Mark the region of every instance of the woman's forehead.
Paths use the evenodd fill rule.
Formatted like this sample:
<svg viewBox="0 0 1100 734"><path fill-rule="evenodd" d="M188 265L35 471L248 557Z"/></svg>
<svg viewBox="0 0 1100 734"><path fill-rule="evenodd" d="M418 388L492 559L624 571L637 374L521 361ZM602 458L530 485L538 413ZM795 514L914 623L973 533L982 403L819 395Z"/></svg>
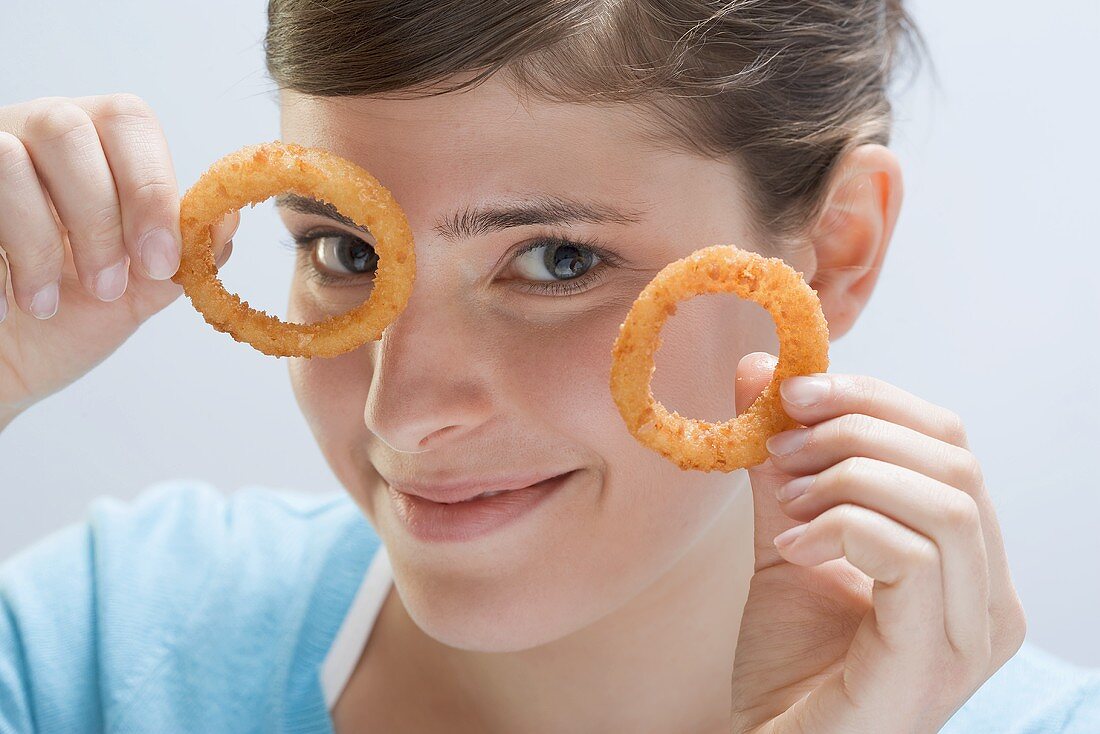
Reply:
<svg viewBox="0 0 1100 734"><path fill-rule="evenodd" d="M401 160L405 166L465 171L467 177L490 171L525 169L529 172L583 167L591 177L605 170L639 169L644 165L643 156L663 153L645 148L645 117L624 105L599 107L519 98L505 84L491 79L479 86L455 93L411 99L391 99L371 97L322 98L286 92L282 106L283 139L306 138L297 142L336 147L347 153L371 159L375 166Z"/></svg>
<svg viewBox="0 0 1100 734"><path fill-rule="evenodd" d="M508 85L491 78L483 84L455 93L407 99L368 97L324 98L284 90L281 102L283 140L326 148L365 167L393 192L412 218L420 205L430 206L433 223L445 212L530 198L572 202L623 216L609 216L612 226L644 221L639 213L698 204L699 190L718 184L722 195L733 192L730 164L654 144L652 124L642 109L625 105L595 105L555 102L516 95Z"/></svg>

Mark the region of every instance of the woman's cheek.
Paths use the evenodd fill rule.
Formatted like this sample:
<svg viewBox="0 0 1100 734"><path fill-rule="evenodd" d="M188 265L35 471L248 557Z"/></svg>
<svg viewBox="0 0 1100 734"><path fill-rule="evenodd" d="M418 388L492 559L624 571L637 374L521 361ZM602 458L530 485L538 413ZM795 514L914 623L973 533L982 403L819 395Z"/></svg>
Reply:
<svg viewBox="0 0 1100 734"><path fill-rule="evenodd" d="M700 296L680 303L661 331L661 344L655 358L656 367L652 381L653 394L667 409L693 419L711 422L725 422L735 417L735 368L742 356L755 350L777 354L778 342L772 318L762 307L731 294L722 293Z"/></svg>
<svg viewBox="0 0 1100 734"><path fill-rule="evenodd" d="M557 430L581 443L602 461L605 481L600 533L609 541L605 557L619 556L624 575L643 574L645 566L661 568L703 533L730 499L730 475L719 472L685 471L635 440L627 429L609 391L612 346L630 304L589 311L585 318L591 329L562 330L557 340L558 354L541 353L535 362L556 367L557 374L570 376L557 400L549 399L540 408L554 419ZM734 384L736 364L744 354L758 350L776 353L778 342L770 315L758 305L725 293L683 301L662 328L652 385L655 398L685 416L708 421L726 421L735 417Z"/></svg>
<svg viewBox="0 0 1100 734"><path fill-rule="evenodd" d="M489 336L502 347L498 386L511 409L521 412L526 419L544 423L546 427L565 437L582 437L595 428L602 434L616 428L611 419L621 422L611 398L608 385L611 347L618 324L618 309L597 308L569 317L543 321L532 328L515 323L515 319L502 320Z"/></svg>
<svg viewBox="0 0 1100 734"><path fill-rule="evenodd" d="M619 574L645 573L646 564L661 563L660 555L672 556L713 518L714 508L728 500L728 477L719 473L686 472L638 442L628 431L609 390L612 345L631 302L618 299L586 308L577 316L528 331L506 326L491 337L507 345L500 387L509 396L508 403L540 434L552 433L589 458L604 479L598 502L591 507L593 524L577 524L577 533L595 533L598 537L577 538L589 551L616 565ZM731 303L712 302L688 315L683 324L667 324L674 336L666 346L664 390L687 409L693 408L724 420L733 415L733 371L740 354L736 354L738 330L714 328L721 318L734 325ZM728 389L713 390L728 370ZM707 393L701 398L694 397L695 390ZM698 354L712 355L701 361Z"/></svg>
<svg viewBox="0 0 1100 734"><path fill-rule="evenodd" d="M288 358L288 370L294 395L321 451L340 483L363 504L366 487L377 482L377 474L370 470L365 477L363 472L370 469L369 460L356 452L365 452L369 445L363 412L370 386L370 363L365 350L355 350L337 357L312 359ZM296 274L288 306L288 319L297 323L314 323L342 311L324 307L308 285L303 284L300 274ZM364 296L360 292L356 303L349 304L342 312L359 304Z"/></svg>

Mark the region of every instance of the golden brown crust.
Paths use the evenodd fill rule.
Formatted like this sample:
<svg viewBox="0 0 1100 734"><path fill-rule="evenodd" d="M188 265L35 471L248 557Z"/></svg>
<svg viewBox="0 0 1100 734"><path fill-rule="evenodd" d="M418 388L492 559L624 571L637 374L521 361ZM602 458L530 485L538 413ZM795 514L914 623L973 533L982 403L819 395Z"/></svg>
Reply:
<svg viewBox="0 0 1100 734"><path fill-rule="evenodd" d="M761 463L769 456L764 443L770 436L799 425L782 410L777 385L786 377L827 371L829 332L816 292L783 259L769 258L727 244L704 248L663 268L639 295L622 325L612 350L611 393L630 432L641 442L685 469L731 471ZM651 385L655 354L660 345L659 333L667 318L675 312L677 303L700 294L728 292L756 302L768 310L775 322L779 345L778 363L771 381L750 407L734 419L716 424L690 419L668 411L652 394Z"/></svg>
<svg viewBox="0 0 1100 734"><path fill-rule="evenodd" d="M216 161L182 197L180 220L182 239L181 265L172 279L183 287L196 309L215 328L271 356L329 357L341 354L377 338L406 306L416 273L413 234L404 214L388 190L363 168L321 149L278 141L245 147ZM211 226L230 212L283 193L293 193L329 203L346 217L373 233L379 261L369 300L352 310L312 324L289 323L255 309L225 289L218 276L211 243Z"/></svg>

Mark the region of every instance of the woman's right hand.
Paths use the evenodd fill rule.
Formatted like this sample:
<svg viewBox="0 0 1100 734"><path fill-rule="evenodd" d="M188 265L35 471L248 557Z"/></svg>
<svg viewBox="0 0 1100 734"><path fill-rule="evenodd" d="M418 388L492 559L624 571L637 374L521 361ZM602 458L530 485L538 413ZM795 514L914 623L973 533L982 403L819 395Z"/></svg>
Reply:
<svg viewBox="0 0 1100 734"><path fill-rule="evenodd" d="M130 93L74 98L50 97L0 108L0 247L7 259L0 259L0 423L77 379L113 352L149 317L183 293L171 279L180 262L179 193L166 141L158 120L145 102ZM213 230L218 266L228 257L239 214L232 213Z"/></svg>

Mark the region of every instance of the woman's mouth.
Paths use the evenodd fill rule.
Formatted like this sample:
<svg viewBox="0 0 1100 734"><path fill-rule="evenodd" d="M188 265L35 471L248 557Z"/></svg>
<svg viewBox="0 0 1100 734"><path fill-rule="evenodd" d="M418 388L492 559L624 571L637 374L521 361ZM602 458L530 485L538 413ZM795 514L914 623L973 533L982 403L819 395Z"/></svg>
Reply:
<svg viewBox="0 0 1100 734"><path fill-rule="evenodd" d="M573 470L521 488L488 490L469 498L450 502L439 502L414 494L402 492L387 484L387 488L397 516L413 536L424 542L456 542L473 540L504 526L531 511L561 486L577 471Z"/></svg>

